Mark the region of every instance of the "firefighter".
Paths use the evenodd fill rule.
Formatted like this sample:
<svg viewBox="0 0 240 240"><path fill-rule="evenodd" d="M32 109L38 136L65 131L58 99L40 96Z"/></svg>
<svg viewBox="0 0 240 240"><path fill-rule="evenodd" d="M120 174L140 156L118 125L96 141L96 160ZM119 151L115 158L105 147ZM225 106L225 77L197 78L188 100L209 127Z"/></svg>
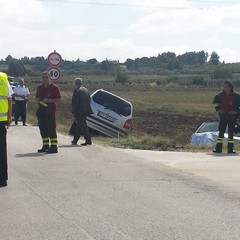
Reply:
<svg viewBox="0 0 240 240"><path fill-rule="evenodd" d="M39 128L42 139L42 144L43 142L42 148L37 151L39 152L54 153L58 153L57 145L58 143L56 129L56 120L55 116L56 112L56 105L61 101L61 96L58 86L52 83L49 75L47 71L42 73L42 77L43 83L38 86L36 94L36 100L38 104L38 108L36 114L37 115Z"/></svg>
<svg viewBox="0 0 240 240"><path fill-rule="evenodd" d="M0 187L4 187L7 186L8 175L7 162L7 149L6 136L7 132L6 127L7 129L10 125L12 120L12 109L11 96L13 92L8 82L7 74L0 72Z"/></svg>
<svg viewBox="0 0 240 240"><path fill-rule="evenodd" d="M234 143L233 136L238 117L239 117L240 99L240 95L234 92L232 83L228 82L230 81L225 81L224 83L223 90L222 92L215 96L213 100L213 104L218 104L215 108L218 113L220 118L219 125L219 133L217 141L216 148L212 151L216 153L221 153L222 151L222 147L224 138L224 134L226 130L226 127L228 127L228 143L227 145L228 153L236 153L234 149Z"/></svg>

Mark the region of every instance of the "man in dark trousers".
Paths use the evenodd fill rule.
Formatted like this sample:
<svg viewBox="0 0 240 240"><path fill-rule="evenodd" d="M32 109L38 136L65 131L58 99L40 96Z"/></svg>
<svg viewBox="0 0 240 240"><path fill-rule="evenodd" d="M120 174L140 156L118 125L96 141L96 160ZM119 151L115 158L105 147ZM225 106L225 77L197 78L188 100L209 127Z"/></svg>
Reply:
<svg viewBox="0 0 240 240"><path fill-rule="evenodd" d="M56 120L55 116L56 112L56 105L61 101L61 95L58 87L51 80L49 75L47 71L42 73L42 77L43 83L38 86L36 94L36 100L38 104L38 108L36 114L38 119L38 123L43 144L41 149L38 150L38 152L54 153L58 153L57 145L58 143L56 129Z"/></svg>
<svg viewBox="0 0 240 240"><path fill-rule="evenodd" d="M222 151L222 147L224 138L224 134L226 130L227 125L228 127L228 153L236 153L233 147L234 147L234 143L233 136L236 123L239 116L240 102L240 95L234 92L233 90L233 86L229 81L225 81L224 84L223 91L214 97L213 102L213 103L218 105L214 108L218 111L220 119L219 124L219 133L217 141L216 148L212 151L216 153L221 153Z"/></svg>
<svg viewBox="0 0 240 240"><path fill-rule="evenodd" d="M8 79L6 74L2 72L0 72L0 187L6 187L7 185L8 176L7 155L7 143L6 139L7 129L10 125L12 120L12 109L11 96L13 92L8 82Z"/></svg>
<svg viewBox="0 0 240 240"><path fill-rule="evenodd" d="M23 126L27 126L26 123L27 104L27 98L30 94L28 87L27 88L24 84L24 79L20 79L19 81L19 85L16 87L15 87L13 96L15 97L15 126L16 124L17 126L19 117L21 117L22 120Z"/></svg>
<svg viewBox="0 0 240 240"><path fill-rule="evenodd" d="M79 139L81 134L85 137L85 142L80 145L84 145L82 146L90 145L92 144L91 137L86 121L86 117L91 115L93 113L90 104L90 96L89 92L86 88L82 86L82 79L80 78L76 78L75 81L76 88L74 89L72 99L72 111L71 111L76 121L76 129L74 135L74 137L72 143L74 145L76 145Z"/></svg>

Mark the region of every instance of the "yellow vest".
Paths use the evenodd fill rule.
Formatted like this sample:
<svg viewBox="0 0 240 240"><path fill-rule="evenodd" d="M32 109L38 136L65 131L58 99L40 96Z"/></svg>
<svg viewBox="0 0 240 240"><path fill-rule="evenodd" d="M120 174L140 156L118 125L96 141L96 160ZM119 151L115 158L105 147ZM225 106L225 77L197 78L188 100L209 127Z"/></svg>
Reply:
<svg viewBox="0 0 240 240"><path fill-rule="evenodd" d="M0 72L0 122L5 121L7 121L8 105L8 81L7 74Z"/></svg>

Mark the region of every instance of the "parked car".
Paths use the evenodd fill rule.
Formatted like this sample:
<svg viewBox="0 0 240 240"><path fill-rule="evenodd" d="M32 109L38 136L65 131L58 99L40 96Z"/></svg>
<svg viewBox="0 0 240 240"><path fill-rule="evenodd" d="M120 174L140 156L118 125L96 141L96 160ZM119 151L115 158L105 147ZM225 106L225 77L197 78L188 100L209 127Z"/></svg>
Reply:
<svg viewBox="0 0 240 240"><path fill-rule="evenodd" d="M190 141L191 144L194 145L201 146L206 145L211 146L215 145L218 137L218 130L219 122L215 121L216 122L206 122L202 123L196 131L196 132L192 134ZM235 133L234 138L234 142L236 143L240 143L240 140L239 133ZM226 132L224 135L224 144L227 144L228 134L226 128Z"/></svg>
<svg viewBox="0 0 240 240"><path fill-rule="evenodd" d="M131 128L132 122L133 107L130 102L114 94L109 92L102 89L97 89L91 96L91 106L94 113L89 117L87 117L87 124L89 128L93 130L101 133L110 137L125 137L128 133Z"/></svg>

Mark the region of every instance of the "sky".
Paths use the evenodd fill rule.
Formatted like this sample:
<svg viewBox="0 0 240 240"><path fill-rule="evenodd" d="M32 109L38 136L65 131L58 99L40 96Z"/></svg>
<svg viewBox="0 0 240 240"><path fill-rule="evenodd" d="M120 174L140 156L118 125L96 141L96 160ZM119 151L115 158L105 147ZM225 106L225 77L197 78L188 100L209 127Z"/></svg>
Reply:
<svg viewBox="0 0 240 240"><path fill-rule="evenodd" d="M100 62L107 59L123 62L128 58L133 59L144 57L155 57L164 52L173 52L179 55L193 51L204 51L209 53L216 52L220 57L220 61L227 63L240 62L240 0L144 0L46 0L1 0L0 28L1 32L0 43L1 48L0 59L4 59L9 55L18 59L26 56L31 58L41 56L47 58L49 54L55 50L66 60L76 61L78 59L84 61L95 58Z"/></svg>

